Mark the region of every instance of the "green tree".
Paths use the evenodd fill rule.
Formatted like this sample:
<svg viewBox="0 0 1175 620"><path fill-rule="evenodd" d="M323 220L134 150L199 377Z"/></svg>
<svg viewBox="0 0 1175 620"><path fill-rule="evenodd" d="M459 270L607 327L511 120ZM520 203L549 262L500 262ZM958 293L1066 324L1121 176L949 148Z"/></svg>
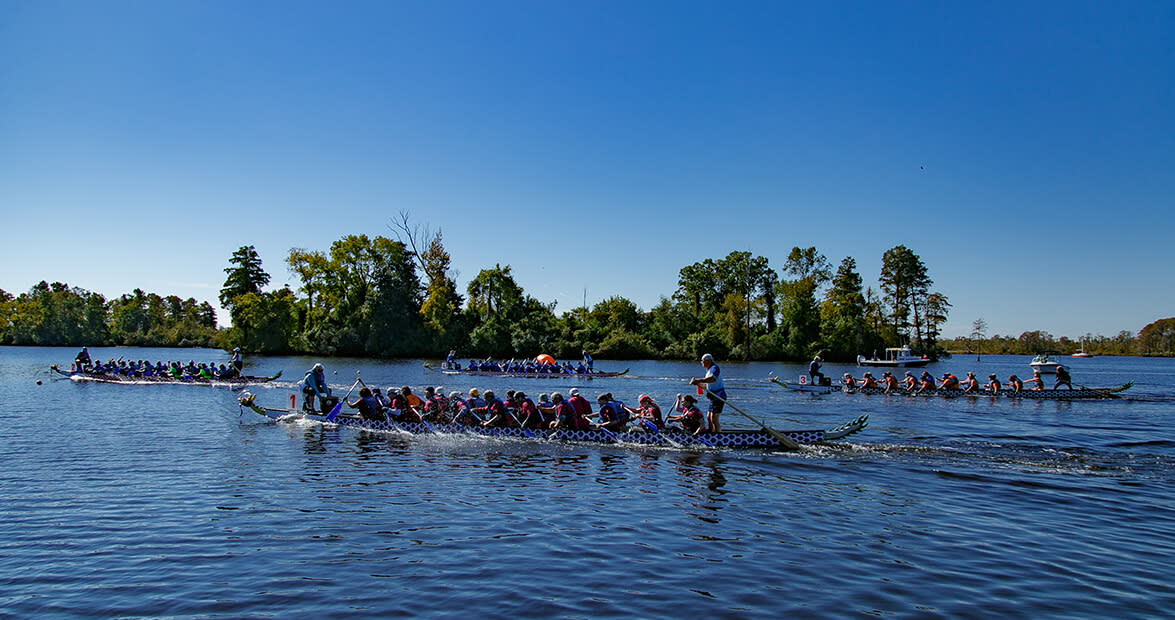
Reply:
<svg viewBox="0 0 1175 620"><path fill-rule="evenodd" d="M1138 335L1139 351L1142 355L1157 355L1170 356L1175 354L1175 318L1164 318L1151 323L1143 328Z"/></svg>
<svg viewBox="0 0 1175 620"><path fill-rule="evenodd" d="M230 267L223 269L227 276L219 296L222 306L231 311L234 307L236 298L249 293L258 294L262 292L262 288L270 282L270 275L263 270L261 258L253 245L239 247L230 258Z"/></svg>
<svg viewBox="0 0 1175 620"><path fill-rule="evenodd" d="M839 266L821 305L821 330L827 351L825 356L831 360L851 360L858 352L876 348L875 338L870 331L866 317L867 303L863 288L862 277L857 273L855 259L846 256Z"/></svg>

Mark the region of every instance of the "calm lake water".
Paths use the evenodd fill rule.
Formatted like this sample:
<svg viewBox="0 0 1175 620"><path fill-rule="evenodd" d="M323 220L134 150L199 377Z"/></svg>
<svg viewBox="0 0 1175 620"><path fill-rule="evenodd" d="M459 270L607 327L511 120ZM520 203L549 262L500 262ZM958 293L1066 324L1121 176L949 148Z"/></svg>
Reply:
<svg viewBox="0 0 1175 620"><path fill-rule="evenodd" d="M340 615L491 617L776 617L785 612L803 616L1162 617L1175 606L1175 432L1175 360L1130 358L1072 360L1074 383L1105 387L1135 380L1131 401L1063 402L798 394L766 382L769 372L789 378L803 370L799 365L722 363L732 404L781 428L828 428L868 412L872 426L848 441L793 453L676 450L360 432L301 422L270 422L238 407L231 389L191 386L130 386L77 383L49 376L50 363L69 364L75 349L0 347L0 393L5 440L0 445L0 616L121 616L222 617ZM277 357L248 359L248 374L286 373L276 385L253 389L261 405L284 406L307 367L321 360L335 389L346 392L358 370L371 385L442 385L447 390L520 388L531 395L578 386L591 398L606 390L631 403L644 391L665 404L703 369L692 363L596 361L601 370L631 368L628 376L582 382L445 377L412 362ZM1028 356L955 357L932 365L931 372L1025 374ZM95 356L223 362L225 353L204 349L94 349ZM750 427L728 409L725 427ZM831 377L849 368L829 364Z"/></svg>

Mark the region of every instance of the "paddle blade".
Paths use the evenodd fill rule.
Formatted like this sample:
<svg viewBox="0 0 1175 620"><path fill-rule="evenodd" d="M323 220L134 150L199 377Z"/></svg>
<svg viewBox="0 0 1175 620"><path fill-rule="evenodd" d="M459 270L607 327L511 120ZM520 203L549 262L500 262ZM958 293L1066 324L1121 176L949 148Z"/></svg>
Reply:
<svg viewBox="0 0 1175 620"><path fill-rule="evenodd" d="M641 421L644 426L654 433L658 433L659 429L656 424L651 421L647 419L642 418Z"/></svg>
<svg viewBox="0 0 1175 620"><path fill-rule="evenodd" d="M336 404L328 414L326 419L330 422L334 422L340 413L341 411L342 403L341 401Z"/></svg>
<svg viewBox="0 0 1175 620"><path fill-rule="evenodd" d="M697 384L697 388L696 391L698 395L700 395L704 394L704 388L701 384Z"/></svg>

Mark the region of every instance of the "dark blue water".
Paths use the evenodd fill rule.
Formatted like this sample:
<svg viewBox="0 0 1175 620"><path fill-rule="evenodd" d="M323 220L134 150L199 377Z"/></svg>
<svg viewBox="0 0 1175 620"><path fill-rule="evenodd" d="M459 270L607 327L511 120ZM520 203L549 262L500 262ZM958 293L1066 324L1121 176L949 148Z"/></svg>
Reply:
<svg viewBox="0 0 1175 620"><path fill-rule="evenodd" d="M778 364L723 364L732 403L783 428L829 427L869 412L871 427L848 442L793 453L723 452L549 444L499 439L366 433L302 422L271 423L252 413L242 415L230 390L191 386L128 386L75 383L49 377L48 364L69 362L75 350L0 347L0 392L4 438L0 445L0 616L238 616L330 615L735 617L805 615L1155 617L1168 615L1175 601L1171 566L1175 556L1175 361L1129 358L1073 360L1074 383L1105 387L1135 379L1134 401L1030 402L789 393L765 381L769 371L789 378L802 368ZM332 384L345 392L358 372L372 385L442 385L448 390L521 388L533 396L557 388L549 381L442 377L419 363L324 360ZM579 384L590 398L605 390L631 402L643 391L666 403L703 369L697 364L596 362L601 369L632 368L628 376ZM263 405L283 406L311 358L249 359L249 374L284 372L289 381L255 391ZM1023 373L1030 358L993 356L940 361L931 371ZM186 350L98 349L97 356L221 361L223 352ZM722 418L728 429L748 425L730 410Z"/></svg>

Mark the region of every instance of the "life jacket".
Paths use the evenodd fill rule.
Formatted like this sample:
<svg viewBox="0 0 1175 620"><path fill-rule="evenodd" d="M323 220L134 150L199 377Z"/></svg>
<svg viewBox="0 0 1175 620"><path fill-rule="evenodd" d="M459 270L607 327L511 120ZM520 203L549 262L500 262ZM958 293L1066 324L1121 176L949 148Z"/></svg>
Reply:
<svg viewBox="0 0 1175 620"><path fill-rule="evenodd" d="M618 401L609 401L601 407L600 413L601 419L607 422L625 422L630 419L630 415L622 402Z"/></svg>
<svg viewBox="0 0 1175 620"><path fill-rule="evenodd" d="M678 410L684 415L679 421L685 431L691 434L695 433L702 425L704 420L704 416L700 410L696 406L692 406L687 409L683 408Z"/></svg>
<svg viewBox="0 0 1175 620"><path fill-rule="evenodd" d="M373 420L382 421L385 419L381 410L381 406L378 400L372 396L366 396L360 398L357 405L361 418L365 420Z"/></svg>

